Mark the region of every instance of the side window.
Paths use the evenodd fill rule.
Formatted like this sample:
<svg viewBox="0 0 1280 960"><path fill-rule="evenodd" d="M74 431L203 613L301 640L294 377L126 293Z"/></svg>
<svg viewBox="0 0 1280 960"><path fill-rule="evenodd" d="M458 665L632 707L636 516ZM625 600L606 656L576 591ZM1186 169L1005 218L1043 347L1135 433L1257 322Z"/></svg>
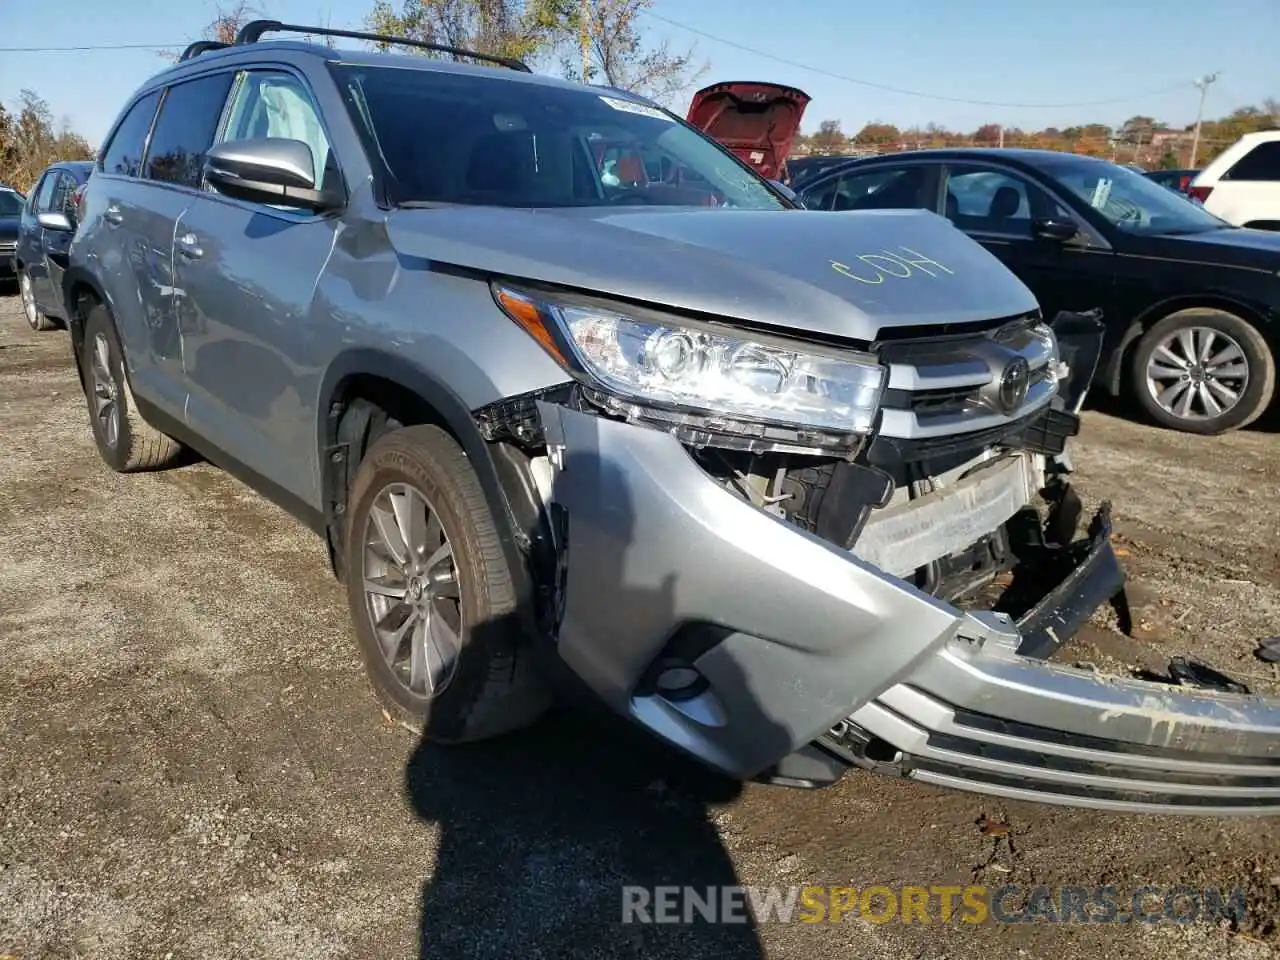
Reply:
<svg viewBox="0 0 1280 960"><path fill-rule="evenodd" d="M832 177L799 191L799 196L807 210L830 210L837 190L840 184L840 178Z"/></svg>
<svg viewBox="0 0 1280 960"><path fill-rule="evenodd" d="M106 173L133 177L140 176L143 152L159 98L159 91L150 93L135 103L122 120L104 153L101 170Z"/></svg>
<svg viewBox="0 0 1280 960"><path fill-rule="evenodd" d="M223 140L228 141L262 138L283 138L301 141L310 148L313 160L315 181L318 187L323 186L329 163L330 146L320 121L318 111L306 87L293 75L280 71L252 71L245 74L233 100Z"/></svg>
<svg viewBox="0 0 1280 960"><path fill-rule="evenodd" d="M229 73L221 73L178 84L170 88L163 102L147 154L145 176L149 179L195 187L201 184L204 155L212 144L233 75Z"/></svg>
<svg viewBox="0 0 1280 960"><path fill-rule="evenodd" d="M1223 180L1240 181L1280 181L1280 141L1271 141L1259 144L1238 160L1223 176Z"/></svg>
<svg viewBox="0 0 1280 960"><path fill-rule="evenodd" d="M32 191L36 198L35 203L35 212L40 213L51 211L59 175L55 170L46 174L40 184L38 193Z"/></svg>
<svg viewBox="0 0 1280 960"><path fill-rule="evenodd" d="M1072 215L1039 187L1017 175L981 166L957 165L950 168L946 193L946 216L962 230L993 233L1030 238L1032 219L1052 217L1072 219Z"/></svg>
<svg viewBox="0 0 1280 960"><path fill-rule="evenodd" d="M57 182L51 202L50 207L52 211L68 214L73 212L72 203L77 184L73 176L65 172L61 172L57 178Z"/></svg>
<svg viewBox="0 0 1280 960"><path fill-rule="evenodd" d="M839 211L853 210L921 208L932 210L936 208L935 195L928 187L930 182L929 169L925 164L915 164L907 166L892 168L881 167L863 172L848 172L841 176L833 200L833 209Z"/></svg>

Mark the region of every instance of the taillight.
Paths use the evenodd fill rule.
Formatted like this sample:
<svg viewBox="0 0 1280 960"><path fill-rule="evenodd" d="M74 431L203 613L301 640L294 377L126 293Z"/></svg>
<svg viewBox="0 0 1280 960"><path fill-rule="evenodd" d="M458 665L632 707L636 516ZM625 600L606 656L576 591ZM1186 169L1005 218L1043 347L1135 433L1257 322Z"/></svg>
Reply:
<svg viewBox="0 0 1280 960"><path fill-rule="evenodd" d="M1194 199L1202 203L1206 201L1214 188L1206 186L1197 186L1193 185L1188 187L1188 194Z"/></svg>

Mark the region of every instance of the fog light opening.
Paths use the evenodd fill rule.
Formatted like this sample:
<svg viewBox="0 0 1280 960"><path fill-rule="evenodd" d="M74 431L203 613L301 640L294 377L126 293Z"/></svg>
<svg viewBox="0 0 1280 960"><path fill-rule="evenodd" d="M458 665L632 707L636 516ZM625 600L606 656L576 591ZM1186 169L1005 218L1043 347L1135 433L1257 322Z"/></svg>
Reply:
<svg viewBox="0 0 1280 960"><path fill-rule="evenodd" d="M657 674L654 681L655 693L672 702L688 701L697 697L709 689L710 683L695 667L685 664L670 664L663 667Z"/></svg>

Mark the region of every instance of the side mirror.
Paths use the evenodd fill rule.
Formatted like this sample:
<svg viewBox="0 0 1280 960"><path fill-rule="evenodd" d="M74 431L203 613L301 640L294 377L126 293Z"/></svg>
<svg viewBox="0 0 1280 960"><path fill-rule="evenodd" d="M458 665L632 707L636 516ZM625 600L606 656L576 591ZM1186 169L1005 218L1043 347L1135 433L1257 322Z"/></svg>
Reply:
<svg viewBox="0 0 1280 960"><path fill-rule="evenodd" d="M780 181L770 179L770 184L790 200L798 205L803 207L804 205L796 192L790 187Z"/></svg>
<svg viewBox="0 0 1280 960"><path fill-rule="evenodd" d="M37 222L42 228L59 232L71 232L75 229L69 217L63 212L42 212L37 215Z"/></svg>
<svg viewBox="0 0 1280 960"><path fill-rule="evenodd" d="M234 198L319 211L330 209L338 205L337 198L317 188L314 176L314 159L310 147L302 141L282 138L262 138L219 143L206 154L205 171L207 180L220 193Z"/></svg>
<svg viewBox="0 0 1280 960"><path fill-rule="evenodd" d="M1079 226L1073 221L1068 219L1054 218L1035 219L1032 224L1032 232L1035 237L1061 242L1066 242L1076 237L1079 232Z"/></svg>

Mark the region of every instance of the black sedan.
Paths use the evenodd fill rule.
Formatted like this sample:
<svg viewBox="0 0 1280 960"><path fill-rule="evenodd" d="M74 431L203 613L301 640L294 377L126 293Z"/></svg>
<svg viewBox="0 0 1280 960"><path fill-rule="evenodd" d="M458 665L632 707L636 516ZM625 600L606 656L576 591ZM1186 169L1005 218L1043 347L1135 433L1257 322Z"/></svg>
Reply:
<svg viewBox="0 0 1280 960"><path fill-rule="evenodd" d="M30 194L31 202L22 209L16 253L14 257L25 315L34 330L52 330L66 319L62 290L62 278L75 219L75 203L79 189L86 183L94 165L88 161L68 161L51 164L42 174Z"/></svg>
<svg viewBox="0 0 1280 960"><path fill-rule="evenodd" d="M1201 171L1197 169L1168 169L1149 171L1144 174L1150 180L1176 192L1189 196L1189 188L1196 175Z"/></svg>
<svg viewBox="0 0 1280 960"><path fill-rule="evenodd" d="M0 182L0 282L7 281L14 275L14 252L16 248L20 219L25 200L22 194Z"/></svg>
<svg viewBox="0 0 1280 960"><path fill-rule="evenodd" d="M1249 424L1265 412L1273 398L1280 338L1280 234L1234 227L1141 174L1102 160L1052 151L971 148L922 151L851 161L803 183L800 194L806 208L838 211L914 207L944 215L998 257L1034 291L1047 318L1064 311L1102 310L1108 330L1093 386L1117 395L1130 390L1154 421L1171 428L1201 434L1219 433Z"/></svg>

